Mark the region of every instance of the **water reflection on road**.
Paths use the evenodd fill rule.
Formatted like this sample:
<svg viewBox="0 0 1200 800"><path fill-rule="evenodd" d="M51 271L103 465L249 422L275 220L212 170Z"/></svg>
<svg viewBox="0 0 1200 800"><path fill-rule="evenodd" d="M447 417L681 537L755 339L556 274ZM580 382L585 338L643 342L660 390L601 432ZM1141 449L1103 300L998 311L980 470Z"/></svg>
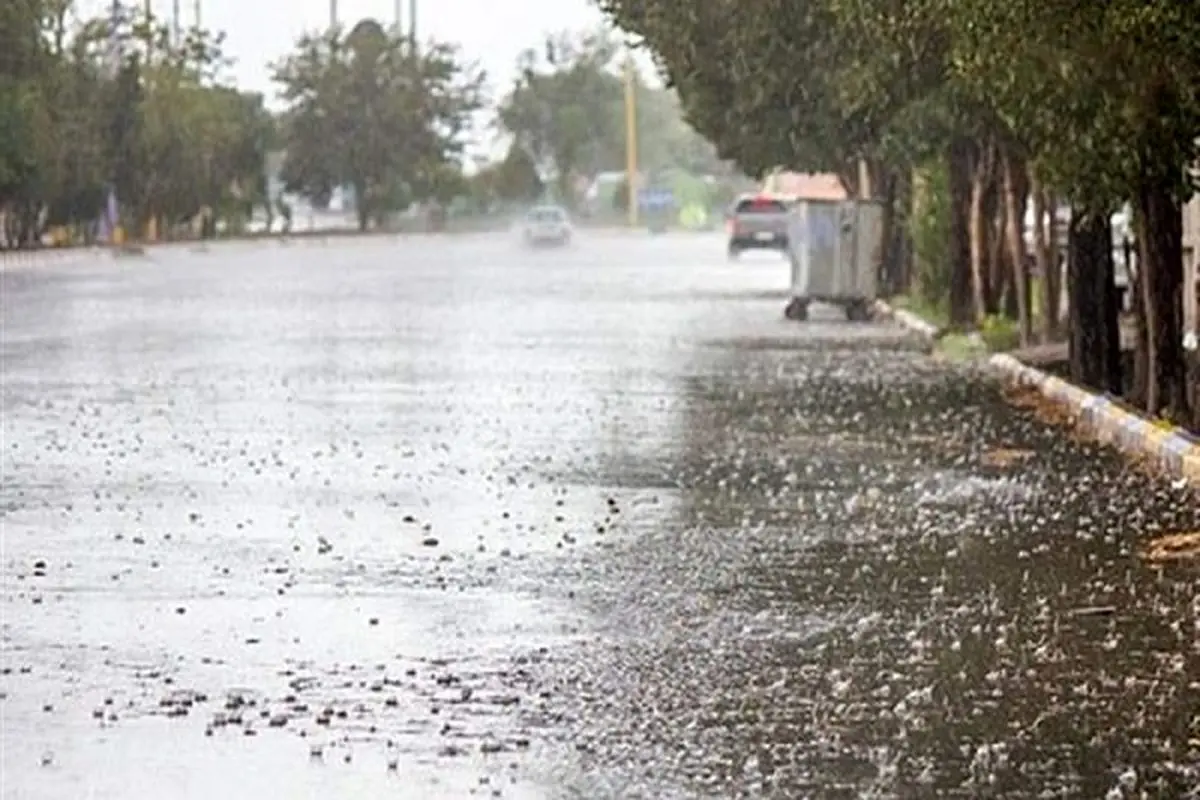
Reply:
<svg viewBox="0 0 1200 800"><path fill-rule="evenodd" d="M719 239L595 237L566 252L525 253L503 238L381 240L287 247L239 246L0 275L3 373L4 797L397 797L988 796L1185 796L1199 782L1200 620L1193 565L1146 566L1136 551L1153 534L1200 528L1197 500L1002 405L996 389L968 370L933 363L894 329L822 317L802 326L781 320L785 265L766 257L726 265Z"/></svg>

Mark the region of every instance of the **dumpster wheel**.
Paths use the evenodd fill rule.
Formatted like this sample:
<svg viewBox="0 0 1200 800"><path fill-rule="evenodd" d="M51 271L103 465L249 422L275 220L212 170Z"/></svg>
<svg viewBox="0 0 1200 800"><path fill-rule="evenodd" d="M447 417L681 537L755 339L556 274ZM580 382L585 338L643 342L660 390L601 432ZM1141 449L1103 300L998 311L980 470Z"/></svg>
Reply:
<svg viewBox="0 0 1200 800"><path fill-rule="evenodd" d="M805 298L793 297L784 309L784 315L786 319L793 321L806 321L808 318L808 302Z"/></svg>
<svg viewBox="0 0 1200 800"><path fill-rule="evenodd" d="M845 309L845 313L848 320L852 322L865 322L871 320L871 310L869 305L863 300L854 300L846 304Z"/></svg>

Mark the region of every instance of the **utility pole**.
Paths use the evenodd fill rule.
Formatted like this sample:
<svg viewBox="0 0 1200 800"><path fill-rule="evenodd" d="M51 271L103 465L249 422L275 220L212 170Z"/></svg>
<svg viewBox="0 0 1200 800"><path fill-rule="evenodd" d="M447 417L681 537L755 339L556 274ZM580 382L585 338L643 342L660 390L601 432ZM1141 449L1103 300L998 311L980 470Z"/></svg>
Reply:
<svg viewBox="0 0 1200 800"><path fill-rule="evenodd" d="M109 24L108 56L109 60L109 66L112 71L112 76L115 78L120 69L122 56L119 37L119 29L121 22L122 9L120 0L112 0L111 5Z"/></svg>
<svg viewBox="0 0 1200 800"><path fill-rule="evenodd" d="M410 46L415 54L417 46L418 29L417 25L418 21L417 14L418 0L409 0L409 8Z"/></svg>
<svg viewBox="0 0 1200 800"><path fill-rule="evenodd" d="M335 29L338 24L338 5L337 0L329 0L330 29Z"/></svg>
<svg viewBox="0 0 1200 800"><path fill-rule="evenodd" d="M199 31L202 27L202 0L194 0L193 16L194 18L194 26Z"/></svg>
<svg viewBox="0 0 1200 800"><path fill-rule="evenodd" d="M144 15L145 31L146 62L148 66L152 62L154 51L153 5L152 0L144 0Z"/></svg>
<svg viewBox="0 0 1200 800"><path fill-rule="evenodd" d="M638 223L638 197L637 174L638 159L636 103L636 77L632 54L627 51L624 74L624 87L626 135L626 172L628 219L630 227L636 227Z"/></svg>
<svg viewBox="0 0 1200 800"><path fill-rule="evenodd" d="M172 13L172 34L175 46L178 46L181 40L181 0L173 0Z"/></svg>

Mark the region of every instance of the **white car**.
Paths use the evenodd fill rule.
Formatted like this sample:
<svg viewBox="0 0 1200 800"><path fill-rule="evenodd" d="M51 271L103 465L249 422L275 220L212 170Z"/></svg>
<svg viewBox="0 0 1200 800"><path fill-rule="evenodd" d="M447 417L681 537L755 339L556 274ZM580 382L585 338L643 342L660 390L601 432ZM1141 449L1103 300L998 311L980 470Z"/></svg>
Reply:
<svg viewBox="0 0 1200 800"><path fill-rule="evenodd" d="M569 218L565 210L558 206L547 205L533 208L526 214L522 226L522 235L524 243L530 246L561 246L570 243L572 236L572 229Z"/></svg>

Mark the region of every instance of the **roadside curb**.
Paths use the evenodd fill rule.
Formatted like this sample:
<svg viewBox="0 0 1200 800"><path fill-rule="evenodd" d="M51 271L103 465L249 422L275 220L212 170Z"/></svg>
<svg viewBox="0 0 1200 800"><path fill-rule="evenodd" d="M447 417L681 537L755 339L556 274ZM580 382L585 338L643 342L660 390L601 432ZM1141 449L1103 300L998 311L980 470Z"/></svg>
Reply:
<svg viewBox="0 0 1200 800"><path fill-rule="evenodd" d="M0 250L0 271L21 269L80 262L99 259L148 256L166 251L186 251L202 254L223 246L249 243L270 246L326 246L331 240L351 238L363 239L376 234L350 236L345 234L323 235L308 234L299 236L248 237L207 240L188 240L166 241L138 245L139 253L122 253L109 246L90 246L48 247L24 250ZM379 238L390 234L378 234Z"/></svg>
<svg viewBox="0 0 1200 800"><path fill-rule="evenodd" d="M1075 425L1101 444L1113 446L1127 455L1146 459L1169 474L1181 478L1200 488L1200 442L1180 429L1159 424L1131 410L1109 397L1088 391L1069 382L1027 365L1010 355L1000 353L989 356L985 363L990 372L1010 385L1034 389L1052 403L1064 408L1071 414ZM876 301L876 309L880 316L894 321L904 327L929 338L935 337L938 329L929 322L901 309L894 309L883 301Z"/></svg>
<svg viewBox="0 0 1200 800"><path fill-rule="evenodd" d="M0 270L28 268L50 264L59 264L89 260L104 254L104 250L100 248L47 248L24 250L0 251Z"/></svg>
<svg viewBox="0 0 1200 800"><path fill-rule="evenodd" d="M930 339L936 338L940 331L937 326L910 312L903 309L897 309L882 300L876 300L874 304L874 310L878 316L897 322L903 327Z"/></svg>
<svg viewBox="0 0 1200 800"><path fill-rule="evenodd" d="M988 367L1013 385L1035 389L1050 401L1066 408L1075 418L1076 424L1100 443L1113 446L1129 455L1148 459L1167 472L1200 487L1200 442L1178 428L1164 426L1130 410L1119 402L1103 395L1093 393L1027 365L1007 354L994 354L987 361Z"/></svg>

